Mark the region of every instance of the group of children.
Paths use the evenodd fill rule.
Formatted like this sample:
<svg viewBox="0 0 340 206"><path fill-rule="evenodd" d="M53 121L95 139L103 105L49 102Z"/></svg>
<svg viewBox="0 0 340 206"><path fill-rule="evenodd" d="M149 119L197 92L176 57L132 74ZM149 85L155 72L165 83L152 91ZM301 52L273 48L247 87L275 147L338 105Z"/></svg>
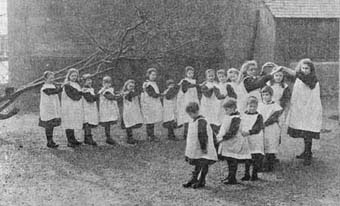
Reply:
<svg viewBox="0 0 340 206"><path fill-rule="evenodd" d="M64 82L61 86L57 86L53 83L54 73L49 71L44 73L45 83L41 89L40 115L39 125L45 128L48 147L54 148L59 146L53 141L53 128L62 125L65 130L69 148L82 144L75 138L74 129L84 129L84 144L97 145L92 136L91 129L99 125L104 126L107 144L116 144L110 134L111 126L121 120L121 127L127 131L127 143L133 144L137 142L133 137L132 130L145 124L148 138L152 141L159 141L154 132L156 123L163 122L163 127L167 128L169 140L178 140L175 135L174 130L180 126L184 127L184 138L186 142L185 156L189 163L195 166L191 180L182 186L197 188L204 186L209 165L220 159L227 161L229 169L228 177L222 181L226 184L236 184L236 174L238 162L242 160L245 164L245 174L242 181L257 180L259 171L271 171L275 162L281 136L281 126L288 114L288 127L288 134L294 137L301 137L305 139L305 152L299 156L310 162L311 156L311 138L319 138L318 131L305 125L298 125L298 116L292 113L288 107L291 95L290 89L285 81L284 74L295 76L299 88L294 88L292 97L299 99L299 95L294 93L295 90L303 90L305 83L311 91L319 87L313 63L309 60L303 60L295 71L285 67L280 67L272 63L265 63L260 73L256 61L248 61L243 64L240 70L233 68L227 70L221 69L216 72L212 69L205 70L206 80L199 85L194 78L195 72L194 68L190 66L185 67L185 78L178 83L171 79L166 81L166 90L161 93L156 82L157 76L157 70L153 68L148 69L146 74L147 80L143 83L141 95L136 89L136 82L130 79L126 81L121 91L114 91L111 77L107 76L103 78L102 87L97 94L92 87L91 74L85 74L80 78L77 69L69 69ZM302 109L300 100L294 100L291 106L293 110ZM119 100L122 104L122 112L120 112L118 105ZM316 92L315 99L321 98ZM249 168L253 165L252 176ZM59 98L61 92L61 104ZM320 118L319 112L316 118Z"/></svg>

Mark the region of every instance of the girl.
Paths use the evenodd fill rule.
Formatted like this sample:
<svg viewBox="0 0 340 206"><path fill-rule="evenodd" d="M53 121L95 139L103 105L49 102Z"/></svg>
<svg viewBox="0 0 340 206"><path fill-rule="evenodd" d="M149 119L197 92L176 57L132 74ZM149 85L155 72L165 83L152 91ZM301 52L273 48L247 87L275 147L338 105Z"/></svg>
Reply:
<svg viewBox="0 0 340 206"><path fill-rule="evenodd" d="M152 141L159 141L159 139L155 136L154 131L154 124L162 121L162 112L163 110L161 100L161 95L158 87L156 82L157 74L157 70L154 68L149 68L147 71L147 76L148 80L147 81L143 83L143 92L141 96L141 99L142 113L144 117L144 121L146 125L146 130L148 138Z"/></svg>
<svg viewBox="0 0 340 206"><path fill-rule="evenodd" d="M243 85L241 85L239 80L240 78L240 72L239 70L234 68L230 68L227 72L227 78L228 84L232 87L236 94L237 98L237 107L239 111L244 111L244 105L242 105L242 104L247 101L245 99L247 95Z"/></svg>
<svg viewBox="0 0 340 206"><path fill-rule="evenodd" d="M75 135L75 129L81 130L83 127L83 117L84 117L83 113L82 100L81 102L82 96L81 86L78 83L79 74L77 69L72 68L68 70L63 87L63 91L61 96L61 100L62 104L61 103L62 117L62 125L66 132L68 143L67 147L72 147L79 146L81 143L76 140Z"/></svg>
<svg viewBox="0 0 340 206"><path fill-rule="evenodd" d="M175 135L174 130L174 129L177 125L176 124L176 104L177 100L176 98L179 88L172 79L166 81L167 88L165 92L163 94L165 98L163 100L163 109L164 107L163 114L163 127L167 128L168 130L168 139L171 140L177 141L178 140Z"/></svg>
<svg viewBox="0 0 340 206"><path fill-rule="evenodd" d="M225 112L224 118L222 123L221 128L217 136L217 140L219 143L218 154L221 160L227 160L229 170L228 177L221 181L225 184L237 184L236 176L238 163L238 160L247 160L251 159L250 151L247 140L241 135L241 131L240 126L241 121L239 112L237 112L237 102L233 99L228 99L223 105Z"/></svg>
<svg viewBox="0 0 340 206"><path fill-rule="evenodd" d="M116 141L112 139L110 132L111 126L112 125L116 124L118 119L119 119L119 111L117 101L122 96L114 94L114 89L112 86L112 81L111 77L107 76L106 75L103 79L103 85L102 89L98 92L99 96L99 120L100 124L104 127L105 131L106 141L107 144L114 145L116 144Z"/></svg>
<svg viewBox="0 0 340 206"><path fill-rule="evenodd" d="M180 88L177 98L177 108L178 112L177 113L178 117L177 118L177 122L178 126L183 125L184 125L184 134L183 136L185 140L187 135L188 129L188 125L190 121L190 117L188 115L185 110L186 106L191 102L194 102L199 103L197 86L195 78L194 80L194 68L188 65L185 69L185 73L186 77L182 80L181 80L179 84Z"/></svg>
<svg viewBox="0 0 340 206"><path fill-rule="evenodd" d="M39 126L45 128L45 132L47 140L47 147L52 148L56 148L60 146L53 141L53 133L54 127L61 126L60 107L60 102L58 94L62 92L62 87L56 87L53 83L54 77L54 73L50 71L46 71L43 75L45 82L40 91L40 111Z"/></svg>
<svg viewBox="0 0 340 206"><path fill-rule="evenodd" d="M247 103L247 108L246 112L242 115L241 120L242 135L248 139L249 147L252 159L251 161L247 160L245 164L245 175L242 179L242 181L250 181L248 180L254 181L258 180L258 172L260 171L264 153L264 149L263 126L263 119L262 115L257 112L258 102L257 98L253 96L249 96ZM250 167L253 163L253 171L250 179Z"/></svg>
<svg viewBox="0 0 340 206"><path fill-rule="evenodd" d="M272 98L274 102L278 103L284 109L288 107L288 104L290 99L291 93L287 83L285 83L285 80L284 75L282 69L284 68L279 68L277 72L273 75L273 79L267 82L267 85L271 87L273 90L273 94Z"/></svg>
<svg viewBox="0 0 340 206"><path fill-rule="evenodd" d="M97 144L93 139L91 129L97 127L99 122L99 116L97 104L98 99L98 95L96 95L93 88L92 87L92 82L91 75L89 74L84 74L82 77L83 82L84 82L82 91L83 93L83 101L84 119L84 123L83 127L84 131L84 143L90 145L97 146Z"/></svg>
<svg viewBox="0 0 340 206"><path fill-rule="evenodd" d="M279 118L282 113L282 109L280 105L272 100L273 94L273 90L270 86L266 86L261 89L262 103L260 103L258 109L259 113L263 116L264 124L264 147L265 159L264 170L269 172L273 170L276 157L275 154L278 153L278 146L279 146L281 130L279 124Z"/></svg>
<svg viewBox="0 0 340 206"><path fill-rule="evenodd" d="M213 137L213 133L211 127L203 116L199 115L199 107L198 103L193 102L188 104L186 108L187 114L193 119L189 124L188 131L188 135L186 145L185 153L186 159L190 164L195 166L191 180L185 184L183 184L183 187L187 188L189 187L196 188L205 187L205 179L210 165L217 161L217 156L216 151L214 147ZM198 179L199 174L200 178Z"/></svg>
<svg viewBox="0 0 340 206"><path fill-rule="evenodd" d="M309 59L302 59L298 64L295 71L287 68L284 69L287 73L291 75L296 77L292 93L290 110L289 110L287 119L288 125L288 133L291 137L296 138L303 138L305 147L304 152L300 155L296 156L298 158L304 159L304 165L311 165L312 155L312 139L320 139L320 134L322 123L322 106L320 96L320 87L319 82L316 75L315 68L313 62Z"/></svg>
<svg viewBox="0 0 340 206"><path fill-rule="evenodd" d="M143 119L140 108L139 99L139 94L135 89L135 81L130 79L126 81L124 85L122 90L123 98L123 114L122 123L121 125L123 129L126 129L127 137L127 143L130 144L135 144L138 142L133 138L133 134L132 130L141 127L143 123Z"/></svg>

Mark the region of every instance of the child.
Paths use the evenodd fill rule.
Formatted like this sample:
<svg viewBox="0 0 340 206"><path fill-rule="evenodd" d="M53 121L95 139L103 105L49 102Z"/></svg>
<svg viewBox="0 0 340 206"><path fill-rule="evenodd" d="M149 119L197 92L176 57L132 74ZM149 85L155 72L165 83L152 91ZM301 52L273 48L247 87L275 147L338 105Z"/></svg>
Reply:
<svg viewBox="0 0 340 206"><path fill-rule="evenodd" d="M100 124L104 127L105 131L106 141L107 144L114 145L116 144L116 141L112 139L110 132L111 128L111 124L112 125L116 124L119 118L119 111L117 102L121 97L120 95L116 95L114 92L114 88L112 86L112 81L111 77L107 76L106 75L103 79L103 85L102 89L98 92L99 96L99 120Z"/></svg>
<svg viewBox="0 0 340 206"><path fill-rule="evenodd" d="M239 112L237 112L237 102L233 99L229 99L222 105L225 110L224 114L225 113L221 128L217 136L217 140L219 143L218 154L221 160L227 160L229 170L228 177L221 181L225 184L237 184L236 176L238 163L238 160L247 160L251 159L249 147L247 139L242 136L240 126L241 121Z"/></svg>
<svg viewBox="0 0 340 206"><path fill-rule="evenodd" d="M260 171L263 159L264 151L263 125L263 119L262 115L257 112L258 102L257 98L253 96L249 96L247 103L247 109L245 113L241 117L241 121L242 135L248 139L249 147L252 158L252 161L246 160L245 167L245 176L240 180L245 181L250 181L248 180L254 181L258 180L258 172ZM253 166L253 171L250 179L250 169L251 163Z"/></svg>
<svg viewBox="0 0 340 206"><path fill-rule="evenodd" d="M302 59L299 63L294 71L285 67L285 71L291 75L296 77L292 93L291 101L291 105L289 110L287 119L288 125L288 133L291 137L296 138L303 138L305 146L304 152L296 157L300 159L304 159L304 165L311 165L312 155L312 139L320 139L320 134L322 123L322 107L320 95L320 87L319 82L316 75L314 63L309 59Z"/></svg>
<svg viewBox="0 0 340 206"><path fill-rule="evenodd" d="M186 188L190 187L195 188L205 187L205 179L210 165L217 161L217 156L216 151L214 147L213 137L213 133L211 127L203 116L199 115L199 106L197 102L193 102L188 104L186 108L187 114L193 119L189 124L188 131L188 135L186 141L186 146L185 153L186 159L190 165L194 165L195 168L192 174L192 179L184 185L182 186ZM200 178L198 179L199 174Z"/></svg>
<svg viewBox="0 0 340 206"><path fill-rule="evenodd" d="M98 99L98 95L96 95L93 88L92 87L92 82L91 75L89 74L85 74L82 76L83 84L83 90L82 88L83 96L83 101L84 119L84 123L83 127L84 131L84 143L90 145L97 146L97 144L93 139L91 129L97 127L99 122L99 116L97 104Z"/></svg>
<svg viewBox="0 0 340 206"><path fill-rule="evenodd" d="M267 82L267 85L271 87L273 90L273 94L272 98L274 102L278 103L284 109L286 109L288 105L290 98L291 94L290 90L288 86L289 85L285 83L285 80L284 75L282 69L281 67L273 76L273 79Z"/></svg>
<svg viewBox="0 0 340 206"><path fill-rule="evenodd" d="M279 146L281 130L279 124L279 118L282 112L282 109L280 105L272 100L273 94L273 90L270 86L266 86L261 89L262 103L260 103L258 109L259 113L263 116L264 126L264 147L265 159L264 170L269 172L273 170L276 157L275 154L278 153L278 146Z"/></svg>
<svg viewBox="0 0 340 206"><path fill-rule="evenodd" d="M230 68L227 72L227 78L228 84L232 87L236 94L237 98L237 107L239 111L244 111L245 106L243 104L247 101L245 100L247 96L247 95L243 85L241 85L239 80L240 76L240 72L238 69L234 68Z"/></svg>
<svg viewBox="0 0 340 206"><path fill-rule="evenodd" d="M148 138L152 141L159 141L159 139L155 136L154 131L154 124L162 121L162 109L163 111L161 100L161 95L158 86L156 82L157 74L157 70L154 68L149 68L147 71L147 81L143 83L143 92L141 96L141 101L142 113L144 117L144 121L146 125L146 130Z"/></svg>
<svg viewBox="0 0 340 206"><path fill-rule="evenodd" d="M168 132L168 139L171 140L177 141L178 140L175 135L174 130L175 127L177 126L175 120L176 122L176 104L177 100L176 97L179 90L179 86L175 84L175 82L171 79L166 81L166 84L167 88L163 95L164 95L163 104L163 127L167 128Z"/></svg>
<svg viewBox="0 0 340 206"><path fill-rule="evenodd" d="M222 96L217 88L217 84L215 81L215 71L212 69L207 69L205 73L206 77L206 81L202 84L201 89L203 96L202 94L201 103L201 114L204 116L211 126L213 130L214 134L217 134L219 129L220 123L219 115L220 109L220 100L216 97L220 97Z"/></svg>
<svg viewBox="0 0 340 206"><path fill-rule="evenodd" d="M56 148L60 146L53 141L53 133L54 127L61 126L60 107L60 102L58 94L62 92L62 87L56 87L53 83L54 77L54 73L50 71L46 71L43 75L45 82L40 91L40 111L39 126L45 128L45 132L47 140L47 147L52 148Z"/></svg>
<svg viewBox="0 0 340 206"><path fill-rule="evenodd" d="M197 86L195 78L194 80L194 68L188 65L185 69L185 73L186 77L182 80L181 80L179 84L180 88L177 98L177 122L178 126L184 125L184 134L183 136L185 140L186 138L188 129L188 125L190 121L190 118L186 112L185 109L189 102L194 102L199 103Z"/></svg>
<svg viewBox="0 0 340 206"><path fill-rule="evenodd" d="M127 143L130 144L135 144L138 142L133 138L133 134L132 130L141 127L143 123L143 119L140 108L139 99L139 94L135 89L135 81L130 79L126 81L124 85L122 90L123 98L123 112L122 123L121 125L123 129L126 129L127 137Z"/></svg>
<svg viewBox="0 0 340 206"><path fill-rule="evenodd" d="M81 143L75 139L75 130L81 130L83 127L83 117L82 96L81 86L78 83L79 74L77 69L72 68L68 70L63 87L63 91L61 96L62 124L64 129L65 129L68 142L67 146L72 147L79 146Z"/></svg>

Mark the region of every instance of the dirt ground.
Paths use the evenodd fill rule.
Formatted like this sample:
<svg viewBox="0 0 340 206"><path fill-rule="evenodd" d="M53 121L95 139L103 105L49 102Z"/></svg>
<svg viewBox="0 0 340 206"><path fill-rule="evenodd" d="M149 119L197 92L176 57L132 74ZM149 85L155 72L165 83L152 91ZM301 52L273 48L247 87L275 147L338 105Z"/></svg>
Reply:
<svg viewBox="0 0 340 206"><path fill-rule="evenodd" d="M302 149L301 142L285 136L282 139L281 151L278 156L281 160L274 173L261 174L262 181L251 183L244 183L234 186L225 186L218 181L227 174L227 166L225 162L218 162L212 166L208 175L206 188L197 190L181 188L182 183L186 182L190 176L192 168L183 160L185 141L173 142L165 139L165 132L159 125L156 130L162 141L158 143L143 142L136 146L129 146L124 143L125 139L124 132L117 126L112 129L112 133L119 143L118 147L105 145L102 128L96 128L95 133L95 140L99 143L99 147L84 146L74 149L66 147L66 139L62 130L58 128L55 132L55 141L61 145L57 150L46 148L43 130L37 126L38 114L22 114L13 118L0 123L0 205L172 205L274 205L340 205L340 132L337 121L327 118L336 113L336 103L329 102L324 104L324 132L321 140L314 149L314 157L312 166L303 166L302 162L294 158ZM144 130L135 131L135 136L140 139L146 138ZM238 179L243 176L243 164L239 168ZM81 132L78 139L82 140ZM183 131L179 129L178 134Z"/></svg>

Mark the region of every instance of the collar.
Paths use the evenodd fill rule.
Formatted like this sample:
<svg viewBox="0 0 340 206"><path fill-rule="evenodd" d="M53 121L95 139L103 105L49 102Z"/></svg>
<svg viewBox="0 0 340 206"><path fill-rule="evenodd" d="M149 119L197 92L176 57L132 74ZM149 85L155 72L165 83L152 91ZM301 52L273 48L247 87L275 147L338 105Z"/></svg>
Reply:
<svg viewBox="0 0 340 206"><path fill-rule="evenodd" d="M201 118L203 118L203 116L202 115L198 115L195 119L192 120L195 121Z"/></svg>
<svg viewBox="0 0 340 206"><path fill-rule="evenodd" d="M251 113L247 111L246 110L245 114L251 115L255 115L259 113L256 111L255 113Z"/></svg>
<svg viewBox="0 0 340 206"><path fill-rule="evenodd" d="M231 112L230 116L240 115L241 114L237 111L236 111L232 113Z"/></svg>
<svg viewBox="0 0 340 206"><path fill-rule="evenodd" d="M273 101L266 103L267 102L262 102L267 105L273 104L276 103L272 100Z"/></svg>

